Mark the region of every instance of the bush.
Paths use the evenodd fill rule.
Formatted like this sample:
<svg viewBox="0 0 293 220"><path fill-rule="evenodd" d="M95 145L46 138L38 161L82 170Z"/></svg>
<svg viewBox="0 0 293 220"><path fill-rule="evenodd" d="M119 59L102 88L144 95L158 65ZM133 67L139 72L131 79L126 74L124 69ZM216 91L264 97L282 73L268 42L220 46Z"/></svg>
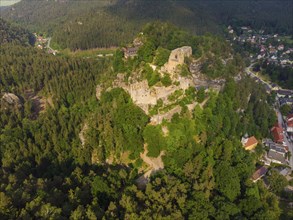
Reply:
<svg viewBox="0 0 293 220"><path fill-rule="evenodd" d="M200 104L201 103L204 101L205 97L205 89L204 88L200 88L197 93L197 100Z"/></svg>
<svg viewBox="0 0 293 220"><path fill-rule="evenodd" d="M158 157L160 153L160 152L165 144L164 138L163 135L161 128L161 126L156 126L148 125L144 130L143 136L145 141L148 145L148 156L153 157Z"/></svg>
<svg viewBox="0 0 293 220"><path fill-rule="evenodd" d="M164 65L168 60L170 55L170 50L165 49L161 47L159 47L156 52L156 55L154 61L155 65L156 65L160 67Z"/></svg>
<svg viewBox="0 0 293 220"><path fill-rule="evenodd" d="M166 87L170 86L172 83L172 81L169 75L168 74L164 74L166 75L161 79L162 84Z"/></svg>

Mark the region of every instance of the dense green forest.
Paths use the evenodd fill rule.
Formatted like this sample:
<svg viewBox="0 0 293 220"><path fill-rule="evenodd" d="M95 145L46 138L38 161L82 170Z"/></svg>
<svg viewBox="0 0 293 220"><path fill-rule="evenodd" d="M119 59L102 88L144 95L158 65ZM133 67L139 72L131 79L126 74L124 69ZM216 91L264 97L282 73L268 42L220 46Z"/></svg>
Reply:
<svg viewBox="0 0 293 220"><path fill-rule="evenodd" d="M0 180L0 219L194 219L278 219L280 215L277 196L266 188L262 182L253 183L250 178L255 168L256 155L244 150L240 142L241 136L247 133L260 138L268 135L269 128L275 121L275 114L268 104L270 97L265 93L264 88L245 76L239 81L232 79L242 68L241 59L237 56L228 64L230 71L220 64L212 63L212 53L223 59L234 53L226 42L215 36L193 36L173 26L156 23L144 27L145 43L137 57L131 60L123 60L121 51L117 50L113 58L95 59L87 59L49 55L30 46L8 43L1 45L0 52L0 91L14 93L19 99L20 105L8 103L1 97L0 138L0 155L1 159ZM165 56L158 55L183 45L191 45L194 51L194 58L201 58L208 63L205 68L206 74L211 77L221 77L226 79L226 84L219 94L212 92L208 94L209 99L203 109L198 106L191 112L183 103L181 113L174 115L171 121L155 126L149 124L149 116L134 104L128 93L119 88L104 91L98 101L95 96L95 89L97 84L109 86L118 73L136 71L145 68L146 62L163 62ZM165 169L153 175L144 188L137 187L136 179L142 174L138 172L142 164L139 155L143 150L144 143L148 144L150 156L157 156L163 149L166 153L163 158ZM86 122L88 126L85 144L80 143L79 135ZM30 93L46 102L43 111L37 111L39 103L34 101ZM130 152L128 165L119 163L119 157L126 152ZM117 158L116 163L110 164L106 162L110 155ZM166 126L170 132L167 136L163 135L161 126ZM198 94L189 96L194 98L202 96Z"/></svg>
<svg viewBox="0 0 293 220"><path fill-rule="evenodd" d="M44 32L53 37L53 44L56 48L85 49L99 47L119 46L126 43L137 34L143 25L151 21L158 20L172 23L185 29L197 34L204 34L208 32L219 34L223 33L223 27L229 25L237 26L248 25L256 29L264 29L268 32L292 34L292 1L283 0L279 1L267 1L263 0L257 1L252 0L248 1L183 1L161 0L142 1L140 0L116 0L106 1L102 0L92 1L78 1L70 0L66 1L44 0L37 1L31 0L24 0L0 13L3 17L21 24L35 32Z"/></svg>
<svg viewBox="0 0 293 220"><path fill-rule="evenodd" d="M272 82L276 83L282 87L283 88L289 89L293 89L293 68L289 66L285 66L283 67L278 65L272 64L268 64L264 61L262 65L261 64L262 72L262 73L269 76L272 81Z"/></svg>
<svg viewBox="0 0 293 220"><path fill-rule="evenodd" d="M0 45L6 43L11 43L11 42L20 44L25 45L33 45L35 41L35 37L31 33L24 29L18 26L14 25L12 25L8 22L1 18L0 19Z"/></svg>

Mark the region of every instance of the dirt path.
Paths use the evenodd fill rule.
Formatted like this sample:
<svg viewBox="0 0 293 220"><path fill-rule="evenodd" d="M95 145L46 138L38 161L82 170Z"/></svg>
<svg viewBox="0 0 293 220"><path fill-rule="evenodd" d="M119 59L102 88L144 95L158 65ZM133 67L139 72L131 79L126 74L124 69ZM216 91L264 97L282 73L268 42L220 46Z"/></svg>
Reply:
<svg viewBox="0 0 293 220"><path fill-rule="evenodd" d="M209 97L207 97L200 105L200 106L203 110L204 105L206 104L209 99Z"/></svg>
<svg viewBox="0 0 293 220"><path fill-rule="evenodd" d="M152 171L156 171L162 169L164 169L164 164L162 160L162 156L166 155L164 151L161 151L159 156L155 158L147 156L148 152L147 146L145 143L144 148L144 152L140 154L141 159L147 164L149 165L149 167Z"/></svg>
<svg viewBox="0 0 293 220"><path fill-rule="evenodd" d="M85 123L82 129L79 134L80 142L81 140L81 142L83 148L85 144L85 139L84 135L88 128L88 125L89 124Z"/></svg>
<svg viewBox="0 0 293 220"><path fill-rule="evenodd" d="M137 179L138 187L143 188L148 182L151 175L156 172L162 169L164 169L164 164L162 160L162 156L166 155L164 151L161 151L159 156L155 158L147 156L148 152L147 145L146 143L144 146L144 152L140 154L141 159L147 164L148 164L148 168L147 168L145 173Z"/></svg>
<svg viewBox="0 0 293 220"><path fill-rule="evenodd" d="M150 120L153 125L161 124L164 119L168 120L170 121L175 113L180 113L182 108L180 108L182 107L178 105L176 106L172 109L165 113L159 114L152 116Z"/></svg>

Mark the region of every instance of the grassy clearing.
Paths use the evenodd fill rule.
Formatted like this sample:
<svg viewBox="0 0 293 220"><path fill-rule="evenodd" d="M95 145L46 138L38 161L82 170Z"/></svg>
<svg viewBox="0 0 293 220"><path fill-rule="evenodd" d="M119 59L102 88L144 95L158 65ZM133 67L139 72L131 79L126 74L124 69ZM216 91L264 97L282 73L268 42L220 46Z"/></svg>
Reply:
<svg viewBox="0 0 293 220"><path fill-rule="evenodd" d="M82 50L72 51L69 49L68 48L60 51L59 54L62 56L72 57L83 58L98 58L99 56L103 56L103 57L107 55L114 54L117 49L118 48L112 47L114 48L98 48L86 50Z"/></svg>

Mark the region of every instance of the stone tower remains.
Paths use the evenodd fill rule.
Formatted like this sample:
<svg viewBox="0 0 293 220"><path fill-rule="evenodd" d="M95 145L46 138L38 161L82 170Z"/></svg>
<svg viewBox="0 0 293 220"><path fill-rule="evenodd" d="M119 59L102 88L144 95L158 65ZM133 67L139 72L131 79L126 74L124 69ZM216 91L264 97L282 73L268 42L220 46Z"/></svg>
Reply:
<svg viewBox="0 0 293 220"><path fill-rule="evenodd" d="M183 47L175 49L172 51L169 57L168 63L164 64L166 65L164 66L166 71L172 74L176 69L177 66L180 65L184 64L184 58L186 57L190 57L192 54L192 48L189 46L183 46Z"/></svg>

